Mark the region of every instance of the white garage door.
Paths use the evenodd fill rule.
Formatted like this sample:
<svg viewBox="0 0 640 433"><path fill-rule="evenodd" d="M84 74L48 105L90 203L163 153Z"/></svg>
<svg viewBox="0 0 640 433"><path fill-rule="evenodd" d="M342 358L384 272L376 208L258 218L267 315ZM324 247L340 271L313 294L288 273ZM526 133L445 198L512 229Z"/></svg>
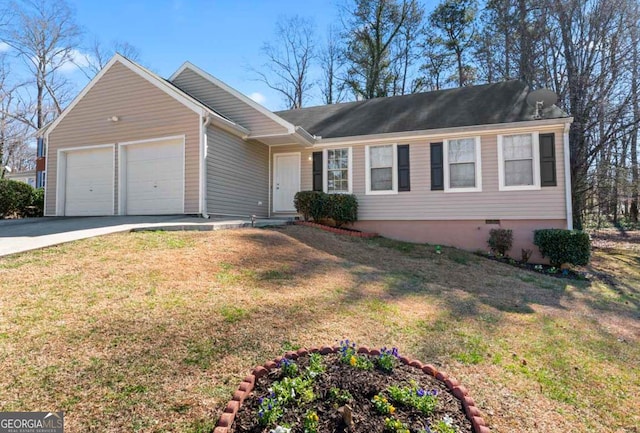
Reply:
<svg viewBox="0 0 640 433"><path fill-rule="evenodd" d="M123 153L124 175L124 192L125 196L124 211L128 215L173 214L183 213L184 193L184 152L183 139L177 140L150 142L139 144L131 144L120 147Z"/></svg>
<svg viewBox="0 0 640 433"><path fill-rule="evenodd" d="M112 215L114 210L114 156L112 147L101 148L64 152L64 157L66 161L65 178L65 199L64 214L68 216L89 216Z"/></svg>

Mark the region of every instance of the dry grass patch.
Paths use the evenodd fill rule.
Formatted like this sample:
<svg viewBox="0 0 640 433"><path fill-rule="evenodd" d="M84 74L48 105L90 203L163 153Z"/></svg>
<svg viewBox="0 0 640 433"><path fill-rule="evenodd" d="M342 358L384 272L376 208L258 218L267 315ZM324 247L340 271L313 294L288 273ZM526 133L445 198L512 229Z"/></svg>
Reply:
<svg viewBox="0 0 640 433"><path fill-rule="evenodd" d="M342 237L305 227L292 226L283 229L212 232L152 232L114 235L82 241L0 260L0 370L11 373L0 376L0 410L66 410L67 431L209 432L233 389L252 366L299 346L323 345L346 337L368 346L398 346L402 352L440 366L466 383L496 432L635 431L640 423L634 403L640 387L638 292L640 276L632 271L625 272L611 255L598 251L594 257L594 272L616 278L591 283L567 281L530 273L450 248L437 255L432 246L407 244L384 239L366 240ZM639 253L622 248L620 253L631 265Z"/></svg>

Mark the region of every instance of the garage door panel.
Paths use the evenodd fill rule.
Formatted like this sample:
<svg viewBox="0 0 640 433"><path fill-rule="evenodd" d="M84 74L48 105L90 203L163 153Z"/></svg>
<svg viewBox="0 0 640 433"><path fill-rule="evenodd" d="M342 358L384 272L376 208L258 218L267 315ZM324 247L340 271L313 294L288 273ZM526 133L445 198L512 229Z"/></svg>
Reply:
<svg viewBox="0 0 640 433"><path fill-rule="evenodd" d="M165 198L163 200L159 201L155 199L144 198L136 200L138 204L134 210L136 215L150 215L169 214L182 213L182 198L169 199Z"/></svg>
<svg viewBox="0 0 640 433"><path fill-rule="evenodd" d="M182 196L182 189L178 182L169 180L162 180L160 181L141 181L135 182L134 188L128 188L127 193L129 198L137 198L155 195L159 197L166 196L172 196L177 197Z"/></svg>
<svg viewBox="0 0 640 433"><path fill-rule="evenodd" d="M132 164L128 163L127 175L131 181L152 181L162 179L169 179L172 181L181 181L183 175L182 170L176 170L177 160L167 160L155 161L151 160L147 162L139 162ZM153 170L148 170L149 165L153 165Z"/></svg>
<svg viewBox="0 0 640 433"><path fill-rule="evenodd" d="M128 161L130 162L156 160L167 159L182 158L183 151L182 150L182 143L178 141L169 141L161 143L155 142L144 144L138 144L129 146L128 153Z"/></svg>
<svg viewBox="0 0 640 433"><path fill-rule="evenodd" d="M96 200L92 202L91 207L87 207L86 204L78 202L72 202L67 204L65 211L65 215L70 216L94 216L113 215L113 200ZM95 211L96 208L102 209L104 211Z"/></svg>
<svg viewBox="0 0 640 433"><path fill-rule="evenodd" d="M184 195L184 153L182 140L166 141L127 145L124 150L126 153L125 203L126 214L162 214L183 213Z"/></svg>
<svg viewBox="0 0 640 433"><path fill-rule="evenodd" d="M65 153L66 166L65 175L64 214L70 216L112 215L114 204L113 190L114 172L114 156L112 147L103 148L69 151Z"/></svg>

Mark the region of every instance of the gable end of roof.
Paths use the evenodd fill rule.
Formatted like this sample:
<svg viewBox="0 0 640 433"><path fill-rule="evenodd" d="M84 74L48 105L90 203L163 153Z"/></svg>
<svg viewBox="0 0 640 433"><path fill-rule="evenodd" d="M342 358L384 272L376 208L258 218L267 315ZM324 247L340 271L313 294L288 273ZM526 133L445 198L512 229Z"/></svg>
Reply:
<svg viewBox="0 0 640 433"><path fill-rule="evenodd" d="M82 90L61 113L57 118L45 126L37 132L37 136L49 135L66 116L84 97L105 74L117 63L122 65L158 88L182 104L196 113L201 115L208 111L214 113L210 109L177 88L151 72L121 55L116 53L110 60Z"/></svg>
<svg viewBox="0 0 640 433"><path fill-rule="evenodd" d="M245 95L232 87L191 63L187 61L168 79L172 82L184 71L189 70L231 95L237 99L281 126L287 129L288 133L291 134L295 132L295 125L294 125Z"/></svg>

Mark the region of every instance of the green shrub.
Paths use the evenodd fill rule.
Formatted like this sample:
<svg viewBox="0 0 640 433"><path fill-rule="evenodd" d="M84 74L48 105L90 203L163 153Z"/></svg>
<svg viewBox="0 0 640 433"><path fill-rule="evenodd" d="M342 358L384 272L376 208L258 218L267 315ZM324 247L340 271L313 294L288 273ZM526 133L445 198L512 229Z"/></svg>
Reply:
<svg viewBox="0 0 640 433"><path fill-rule="evenodd" d="M44 210L44 188L33 189L31 208L26 213L25 211L25 216L32 217L39 217L43 216Z"/></svg>
<svg viewBox="0 0 640 433"><path fill-rule="evenodd" d="M316 192L311 202L310 209L310 215L313 220L317 222L323 219L327 218L328 210L328 203L327 203L329 195L323 192Z"/></svg>
<svg viewBox="0 0 640 433"><path fill-rule="evenodd" d="M558 267L564 263L569 263L575 265L586 265L590 257L590 239L588 234L584 232L576 230L552 229L534 230L534 243L539 249L543 257L547 257L552 265Z"/></svg>
<svg viewBox="0 0 640 433"><path fill-rule="evenodd" d="M356 196L351 194L331 194L327 196L327 217L331 218L337 227L342 227L343 225L352 223L357 221L358 205Z"/></svg>
<svg viewBox="0 0 640 433"><path fill-rule="evenodd" d="M7 179L0 179L0 217L7 217L15 215L20 216L26 216L30 210L29 207L33 205L34 199L35 189L26 183Z"/></svg>
<svg viewBox="0 0 640 433"><path fill-rule="evenodd" d="M492 252L501 256L505 256L508 250L511 249L513 242L513 233L511 229L503 229L491 229L488 244Z"/></svg>
<svg viewBox="0 0 640 433"><path fill-rule="evenodd" d="M326 212L327 193L316 191L302 191L297 193L294 198L294 204L297 212L301 214L306 222L311 218L315 221L318 221L327 217Z"/></svg>

